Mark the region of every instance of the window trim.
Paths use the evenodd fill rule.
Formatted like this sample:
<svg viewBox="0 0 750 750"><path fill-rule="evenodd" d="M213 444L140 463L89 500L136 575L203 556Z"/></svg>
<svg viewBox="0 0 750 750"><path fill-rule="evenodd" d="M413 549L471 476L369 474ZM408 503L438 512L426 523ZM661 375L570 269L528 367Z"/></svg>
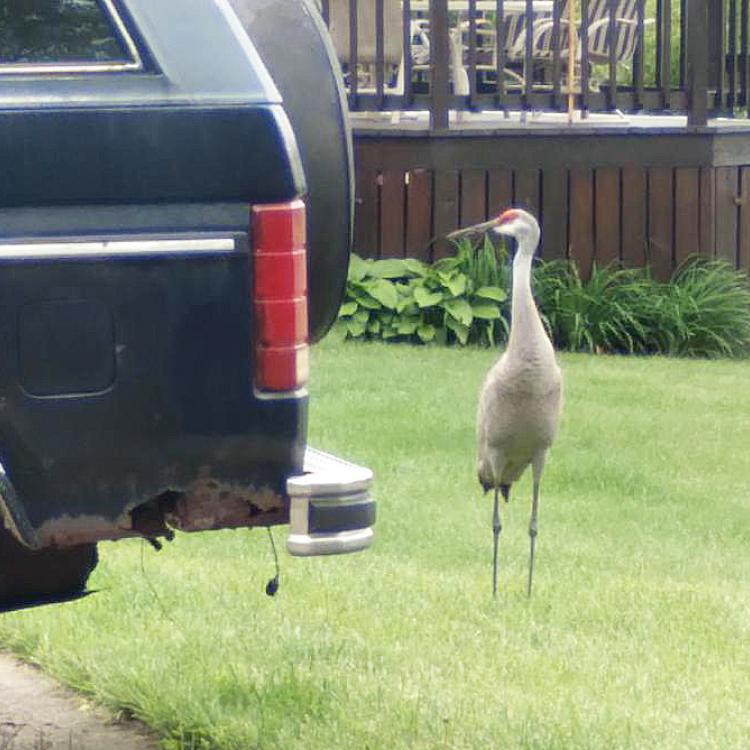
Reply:
<svg viewBox="0 0 750 750"><path fill-rule="evenodd" d="M20 74L28 75L33 74L103 73L140 71L144 69L143 61L136 44L114 4L113 0L100 0L114 27L119 39L124 45L126 54L132 59L124 62L82 62L16 63L0 63L0 76Z"/></svg>

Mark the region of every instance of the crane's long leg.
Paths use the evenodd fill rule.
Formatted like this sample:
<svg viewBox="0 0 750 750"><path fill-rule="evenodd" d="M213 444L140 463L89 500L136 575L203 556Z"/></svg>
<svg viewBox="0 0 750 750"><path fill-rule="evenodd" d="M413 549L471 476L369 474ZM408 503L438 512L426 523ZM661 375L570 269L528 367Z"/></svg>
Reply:
<svg viewBox="0 0 750 750"><path fill-rule="evenodd" d="M539 490L540 482L545 459L545 453L543 452L534 457L532 464L533 482L532 506L529 527L530 551L527 595L530 597L532 589L533 570L535 557L535 544L538 531L537 520L538 512Z"/></svg>
<svg viewBox="0 0 750 750"><path fill-rule="evenodd" d="M499 538L502 528L498 498L498 489L496 486L494 497L493 521L492 525L493 531L493 597L497 595L497 579ZM509 496L510 485L502 484L499 488L506 503L508 502Z"/></svg>
<svg viewBox="0 0 750 750"><path fill-rule="evenodd" d="M493 518L492 522L493 538L493 572L492 587L493 597L495 597L497 592L498 564L498 556L499 538L502 527L499 509L498 488L495 486L494 499Z"/></svg>

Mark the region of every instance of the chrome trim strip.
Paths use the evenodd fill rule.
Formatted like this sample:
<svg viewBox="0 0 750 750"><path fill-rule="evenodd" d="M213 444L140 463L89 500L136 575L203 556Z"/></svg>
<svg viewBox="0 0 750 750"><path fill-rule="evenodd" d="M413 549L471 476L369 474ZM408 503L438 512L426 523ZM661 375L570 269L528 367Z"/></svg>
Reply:
<svg viewBox="0 0 750 750"><path fill-rule="evenodd" d="M287 538L287 550L292 556L303 557L352 553L361 551L370 547L373 541L374 535L373 529L369 527L352 531L339 532L328 535L322 535L314 534L310 535L290 533Z"/></svg>
<svg viewBox="0 0 750 750"><path fill-rule="evenodd" d="M126 63L71 63L67 64L61 63L13 64L0 64L0 76L19 74L29 75L38 74L51 74L55 75L64 74L120 72L125 71L140 71L142 67L141 63L130 62Z"/></svg>
<svg viewBox="0 0 750 750"><path fill-rule="evenodd" d="M234 238L221 237L196 239L109 240L89 241L70 241L22 243L0 243L0 260L76 259L95 257L138 256L202 253L223 254L236 251L236 242Z"/></svg>
<svg viewBox="0 0 750 750"><path fill-rule="evenodd" d="M138 71L143 69L143 62L133 39L113 4L112 0L102 0L105 10L109 14L109 18L119 35L119 39L124 45L132 61L124 62L81 62L65 63L61 62L45 63L0 63L0 75L25 74L38 74L103 73L129 71Z"/></svg>
<svg viewBox="0 0 750 750"><path fill-rule="evenodd" d="M254 395L257 399L267 401L297 399L304 398L309 396L308 387L304 386L296 390L288 391L263 391L254 386Z"/></svg>
<svg viewBox="0 0 750 750"><path fill-rule="evenodd" d="M125 44L127 51L132 59L134 64L140 69L143 67L143 63L135 43L117 10L112 0L103 0L104 4L109 12L110 16L116 27L116 28Z"/></svg>

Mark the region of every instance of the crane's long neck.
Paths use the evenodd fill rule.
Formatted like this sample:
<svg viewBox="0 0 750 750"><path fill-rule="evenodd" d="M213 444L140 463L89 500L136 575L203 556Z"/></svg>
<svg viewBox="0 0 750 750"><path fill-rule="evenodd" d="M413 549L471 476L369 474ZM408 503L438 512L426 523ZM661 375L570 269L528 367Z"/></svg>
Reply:
<svg viewBox="0 0 750 750"><path fill-rule="evenodd" d="M548 338L532 295L531 286L531 275L532 261L537 242L537 238L524 238L519 243L513 264L512 304L511 313L511 329L508 345L508 349L526 349L535 348L540 341L548 346Z"/></svg>

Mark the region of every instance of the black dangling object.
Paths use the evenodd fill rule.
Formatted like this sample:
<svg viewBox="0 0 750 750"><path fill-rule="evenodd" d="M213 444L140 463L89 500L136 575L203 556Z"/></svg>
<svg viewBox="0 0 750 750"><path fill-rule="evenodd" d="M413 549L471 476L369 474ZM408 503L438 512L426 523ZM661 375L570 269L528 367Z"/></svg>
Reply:
<svg viewBox="0 0 750 750"><path fill-rule="evenodd" d="M277 593L279 586L279 579L278 574L271 579L267 583L265 588L265 592L268 596L273 597Z"/></svg>
<svg viewBox="0 0 750 750"><path fill-rule="evenodd" d="M274 557L275 571L275 575L266 583L265 592L269 597L274 597L280 587L280 573L278 557L273 536L270 526L266 526L267 529Z"/></svg>

